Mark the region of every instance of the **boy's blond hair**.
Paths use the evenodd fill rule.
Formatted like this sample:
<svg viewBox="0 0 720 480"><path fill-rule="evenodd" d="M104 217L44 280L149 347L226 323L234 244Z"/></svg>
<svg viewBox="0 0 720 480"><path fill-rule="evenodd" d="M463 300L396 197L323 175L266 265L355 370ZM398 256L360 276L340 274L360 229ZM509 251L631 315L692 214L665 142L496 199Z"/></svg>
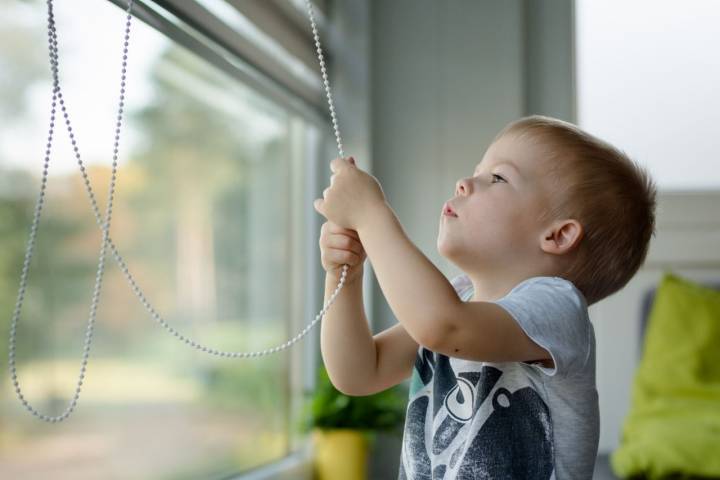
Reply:
<svg viewBox="0 0 720 480"><path fill-rule="evenodd" d="M655 235L656 185L645 169L635 163L622 151L566 121L540 115L532 115L509 123L494 139L510 134L537 142L548 167L547 173L552 181L553 204L542 216L541 221L566 218L574 218L582 224L584 233L568 267L561 276L573 282L584 295L589 306L623 288L645 261L651 237Z"/></svg>

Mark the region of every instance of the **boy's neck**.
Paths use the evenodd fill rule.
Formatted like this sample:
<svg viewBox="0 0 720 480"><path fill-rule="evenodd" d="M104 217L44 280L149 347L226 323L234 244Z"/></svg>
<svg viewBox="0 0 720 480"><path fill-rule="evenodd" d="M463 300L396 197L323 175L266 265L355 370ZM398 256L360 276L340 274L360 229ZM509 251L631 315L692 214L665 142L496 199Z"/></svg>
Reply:
<svg viewBox="0 0 720 480"><path fill-rule="evenodd" d="M472 283L474 292L470 301L484 301L486 302L495 301L507 295L513 288L526 279L537 276L542 276L547 274L536 272L519 272L515 273L506 271L503 276L495 274L489 275L467 274Z"/></svg>

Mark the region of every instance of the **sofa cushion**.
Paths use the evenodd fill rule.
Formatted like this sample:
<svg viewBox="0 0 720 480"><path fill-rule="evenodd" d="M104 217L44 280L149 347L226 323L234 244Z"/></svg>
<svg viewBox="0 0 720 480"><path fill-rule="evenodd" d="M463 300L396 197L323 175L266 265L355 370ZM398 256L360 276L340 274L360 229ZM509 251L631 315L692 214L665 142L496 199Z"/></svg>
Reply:
<svg viewBox="0 0 720 480"><path fill-rule="evenodd" d="M666 271L658 287L649 317L642 358L634 378L630 411L624 422L620 447L611 456L611 466L618 476L644 475L650 479L676 473L713 477L720 477L720 292Z"/></svg>

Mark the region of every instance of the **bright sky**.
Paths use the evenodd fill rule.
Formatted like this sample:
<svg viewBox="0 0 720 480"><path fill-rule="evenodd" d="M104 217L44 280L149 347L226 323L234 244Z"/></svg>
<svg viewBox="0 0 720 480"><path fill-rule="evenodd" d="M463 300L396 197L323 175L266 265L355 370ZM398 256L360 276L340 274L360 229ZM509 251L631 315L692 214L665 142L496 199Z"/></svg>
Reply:
<svg viewBox="0 0 720 480"><path fill-rule="evenodd" d="M613 144L647 167L662 190L720 189L720 68L720 56L716 52L720 39L720 2L713 0L602 0L578 0L576 5L577 17L577 48L578 122L581 127Z"/></svg>
<svg viewBox="0 0 720 480"><path fill-rule="evenodd" d="M73 130L83 163L87 165L95 163L111 166L119 100L126 12L110 2L95 0L73 0L72 4L65 2L54 2L54 14L58 39L60 83ZM238 130L246 133L254 140L247 143L246 149L259 148L270 138L285 134L284 115L279 116L277 107L258 108L259 98L255 92L237 83L216 87L187 75L167 64L164 70L166 80L179 82L187 94L199 97L211 108L237 121ZM11 165L21 165L38 175L42 172L51 109L52 91L52 76L48 54L43 53L48 59L46 81L26 87L19 93L27 97L28 119L11 125L1 125L0 160ZM120 138L118 165L122 166L139 137L128 120L128 113L145 105L153 97L152 84L148 79L150 68L170 41L163 35L136 18L131 22L125 93L125 103ZM58 102L57 106L49 175L80 171ZM43 33L43 51L47 52L47 7L44 1L33 5L14 3L13 23L20 23ZM76 15L82 10L82 22Z"/></svg>
<svg viewBox="0 0 720 480"><path fill-rule="evenodd" d="M120 88L125 20L125 13L113 4L94 0L73 1L72 6L65 2L54 2L54 13L58 40L60 85L83 163L101 163L111 165ZM3 125L2 139L0 143L1 157L6 163L23 165L40 174L42 169L49 125L52 95L52 75L48 56L47 81L35 84L23 91L28 100L29 121L13 125ZM132 127L127 127L125 112L140 106L151 96L150 85L145 79L149 68L167 41L164 37L134 18L130 30L124 114L120 135L119 165L126 158L123 154L134 141ZM50 174L79 170L58 101L57 107L50 165ZM47 12L45 3L41 2L41 15L33 8L18 8L18 14L28 15L23 23L36 26L42 33L45 53L47 50ZM83 10L82 19L76 14Z"/></svg>

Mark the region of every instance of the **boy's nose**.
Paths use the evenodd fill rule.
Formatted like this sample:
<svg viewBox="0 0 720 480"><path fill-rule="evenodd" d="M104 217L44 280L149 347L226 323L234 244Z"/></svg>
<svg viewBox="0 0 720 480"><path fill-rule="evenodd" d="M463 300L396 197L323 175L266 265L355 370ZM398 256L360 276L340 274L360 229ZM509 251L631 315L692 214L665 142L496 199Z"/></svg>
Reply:
<svg viewBox="0 0 720 480"><path fill-rule="evenodd" d="M464 195L468 194L470 190L469 185L469 184L466 179L460 179L456 184L456 189L455 194L458 195Z"/></svg>

